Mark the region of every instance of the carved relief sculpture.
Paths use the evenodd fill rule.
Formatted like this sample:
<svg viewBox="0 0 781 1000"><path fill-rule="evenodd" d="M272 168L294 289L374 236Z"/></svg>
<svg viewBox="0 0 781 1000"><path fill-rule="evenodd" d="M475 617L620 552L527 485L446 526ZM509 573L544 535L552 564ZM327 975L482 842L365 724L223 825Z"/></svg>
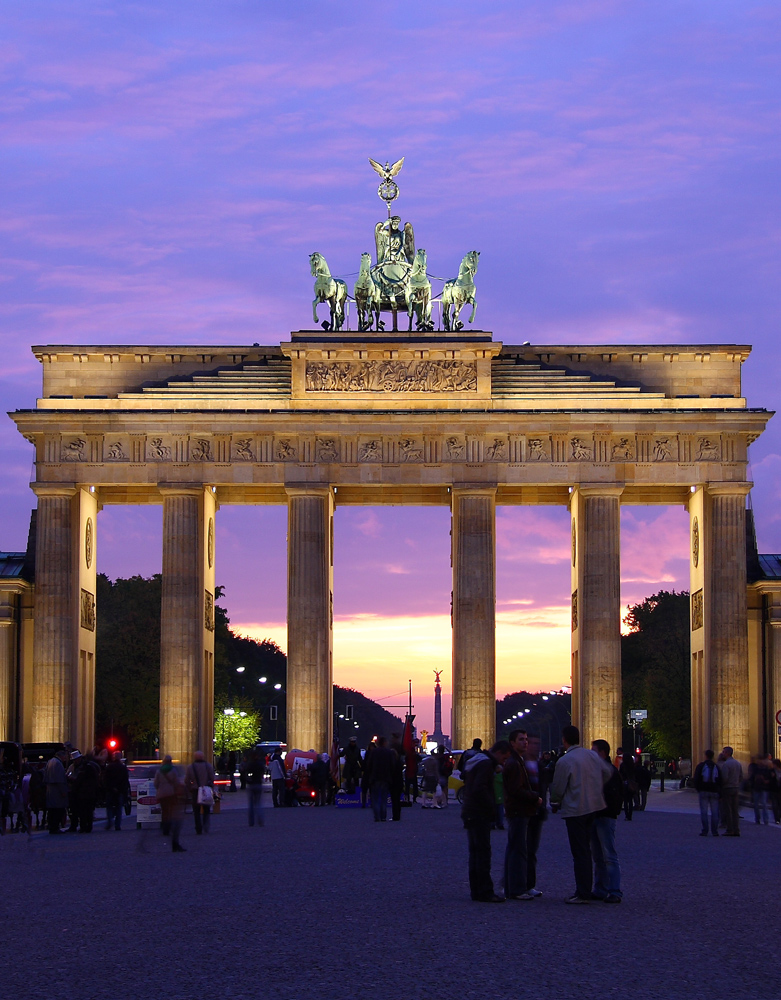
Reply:
<svg viewBox="0 0 781 1000"><path fill-rule="evenodd" d="M317 460L329 462L338 461L339 457L339 453L337 441L333 438L318 438L316 442L316 448Z"/></svg>
<svg viewBox="0 0 781 1000"><path fill-rule="evenodd" d="M208 565L210 569L214 566L215 548L215 529L214 520L211 516L208 521L207 540L207 553Z"/></svg>
<svg viewBox="0 0 781 1000"><path fill-rule="evenodd" d="M85 541L84 546L85 562L88 569L91 568L94 550L94 532L92 518L87 517L85 528Z"/></svg>
<svg viewBox="0 0 781 1000"><path fill-rule="evenodd" d="M253 452L251 439L239 439L235 445L235 453L238 460L245 461L252 461L254 457Z"/></svg>
<svg viewBox="0 0 781 1000"><path fill-rule="evenodd" d="M505 455L506 443L504 439L500 438L495 438L490 446L486 450L486 459L490 461L501 461L505 460Z"/></svg>
<svg viewBox="0 0 781 1000"><path fill-rule="evenodd" d="M204 607L205 611L204 618L204 626L207 631L214 632L215 628L214 603L214 596L209 590L205 590L205 603Z"/></svg>
<svg viewBox="0 0 781 1000"><path fill-rule="evenodd" d="M399 443L401 461L408 462L419 462L423 460L423 452L422 448L418 447L416 442L411 439L402 439Z"/></svg>
<svg viewBox="0 0 781 1000"><path fill-rule="evenodd" d="M62 460L67 461L85 461L84 449L86 448L86 440L79 438L71 441L63 445L62 454Z"/></svg>
<svg viewBox="0 0 781 1000"><path fill-rule="evenodd" d="M80 626L86 630L93 632L95 631L96 623L95 596L88 591L82 588L80 594Z"/></svg>
<svg viewBox="0 0 781 1000"><path fill-rule="evenodd" d="M634 455L633 447L630 439L626 437L622 437L617 444L612 447L612 460L631 460Z"/></svg>
<svg viewBox="0 0 781 1000"><path fill-rule="evenodd" d="M477 374L475 364L457 361L370 361L366 362L306 362L306 390L312 392L477 392Z"/></svg>
<svg viewBox="0 0 781 1000"><path fill-rule="evenodd" d="M211 450L211 444L209 440L205 439L197 439L195 446L192 448L190 457L194 461L212 461Z"/></svg>
<svg viewBox="0 0 781 1000"><path fill-rule="evenodd" d="M277 442L276 445L275 453L277 460L287 461L295 459L296 451L294 445L290 440L282 439Z"/></svg>
<svg viewBox="0 0 781 1000"><path fill-rule="evenodd" d="M168 447L163 445L163 440L160 436L155 438L151 439L149 447L152 460L166 461L170 461L171 455L171 449Z"/></svg>
<svg viewBox="0 0 781 1000"><path fill-rule="evenodd" d="M447 454L447 457L453 460L461 460L464 455L465 445L461 440L455 437L448 437L445 442Z"/></svg>
<svg viewBox="0 0 781 1000"><path fill-rule="evenodd" d="M668 438L661 439L657 439L654 444L653 455L654 461L663 461L670 460L672 455L672 449Z"/></svg>
<svg viewBox="0 0 781 1000"><path fill-rule="evenodd" d="M720 457L720 452L718 443L707 437L700 440L698 451L697 460L704 461L718 460Z"/></svg>
<svg viewBox="0 0 781 1000"><path fill-rule="evenodd" d="M530 461L548 461L548 454L542 438L530 438L528 441L528 457Z"/></svg>
<svg viewBox="0 0 781 1000"><path fill-rule="evenodd" d="M579 461L591 459L591 451L581 439L576 437L572 439L571 446L571 450L572 458Z"/></svg>
<svg viewBox="0 0 781 1000"><path fill-rule="evenodd" d="M108 446L107 453L107 458L112 461L116 461L127 460L127 456L124 451L121 442L113 442Z"/></svg>
<svg viewBox="0 0 781 1000"><path fill-rule="evenodd" d="M700 548L700 538L698 518L694 516L692 527L692 560L694 568L698 568Z"/></svg>
<svg viewBox="0 0 781 1000"><path fill-rule="evenodd" d="M358 457L360 462L364 462L381 461L382 457L382 441L378 439L373 439L361 445L359 449L359 453Z"/></svg>
<svg viewBox="0 0 781 1000"><path fill-rule="evenodd" d="M578 628L578 591L576 590L572 593L571 604L571 628L574 633Z"/></svg>
<svg viewBox="0 0 781 1000"><path fill-rule="evenodd" d="M698 590L691 595L691 607L692 631L695 631L703 627L703 590Z"/></svg>

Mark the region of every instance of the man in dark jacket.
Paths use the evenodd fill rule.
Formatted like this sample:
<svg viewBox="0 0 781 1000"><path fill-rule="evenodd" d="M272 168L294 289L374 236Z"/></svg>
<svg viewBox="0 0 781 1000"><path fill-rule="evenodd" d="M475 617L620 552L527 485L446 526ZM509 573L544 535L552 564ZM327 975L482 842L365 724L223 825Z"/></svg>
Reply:
<svg viewBox="0 0 781 1000"><path fill-rule="evenodd" d="M533 848L535 873L537 836L534 843L529 844L529 824L531 819L537 815L542 805L542 799L534 788L524 760L524 755L528 745L528 737L525 730L514 730L509 734L510 755L503 767L504 806L508 827L508 837L505 855L504 889L506 899L531 900L541 894L537 889L532 893L529 877L529 848Z"/></svg>
<svg viewBox="0 0 781 1000"><path fill-rule="evenodd" d="M120 751L115 751L112 755L112 759L106 766L104 773L104 786L106 805L106 830L110 830L113 826L114 831L120 831L122 814L126 802L130 802L131 794L128 767L123 763Z"/></svg>
<svg viewBox="0 0 781 1000"><path fill-rule="evenodd" d="M360 781L362 770L362 760L356 737L351 737L347 746L343 752L344 764L342 774L347 793L351 795L355 793L356 787L356 783Z"/></svg>
<svg viewBox="0 0 781 1000"><path fill-rule="evenodd" d="M719 810L719 800L721 784L721 775L718 767L714 760L714 751L709 749L705 751L705 760L699 763L694 771L693 783L698 793L702 827L700 836L708 837L708 815L710 810L711 831L713 836L718 836Z"/></svg>
<svg viewBox="0 0 781 1000"><path fill-rule="evenodd" d="M495 818L496 806L494 787L494 775L510 756L511 749L508 740L496 742L489 752L479 751L472 754L465 763L462 777L465 782L463 790L462 820L467 831L469 851L469 873L470 893L473 901L490 902L504 902L504 897L495 894L491 874L491 825Z"/></svg>
<svg viewBox="0 0 781 1000"><path fill-rule="evenodd" d="M385 822L387 817L387 801L391 785L394 782L397 762L397 754L388 747L386 736L378 737L376 749L372 752L367 765L368 770L367 777L375 822Z"/></svg>
<svg viewBox="0 0 781 1000"><path fill-rule="evenodd" d="M610 775L604 783L603 790L606 807L595 814L590 839L594 870L593 897L609 903L620 903L622 898L620 866L616 848L616 820L623 807L624 795L623 781L617 768L610 761L610 744L605 740L599 739L592 742L591 748L606 764L610 769Z"/></svg>

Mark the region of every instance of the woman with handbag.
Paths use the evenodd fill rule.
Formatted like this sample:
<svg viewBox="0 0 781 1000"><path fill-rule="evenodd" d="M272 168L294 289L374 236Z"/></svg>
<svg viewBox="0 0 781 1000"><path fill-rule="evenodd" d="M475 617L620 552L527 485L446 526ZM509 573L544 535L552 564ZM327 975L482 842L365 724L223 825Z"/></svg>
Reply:
<svg viewBox="0 0 781 1000"><path fill-rule="evenodd" d="M164 836L171 835L172 839L172 851L177 852L184 852L185 848L180 844L179 839L182 824L183 800L185 791L184 786L176 770L173 766L171 755L165 755L161 768L155 774L154 781L157 801L161 806L162 820L161 827Z"/></svg>
<svg viewBox="0 0 781 1000"><path fill-rule="evenodd" d="M207 761L202 751L195 751L193 763L187 768L186 777L186 783L191 796L195 824L196 834L209 833L211 810L215 800L214 786L215 774L213 766Z"/></svg>

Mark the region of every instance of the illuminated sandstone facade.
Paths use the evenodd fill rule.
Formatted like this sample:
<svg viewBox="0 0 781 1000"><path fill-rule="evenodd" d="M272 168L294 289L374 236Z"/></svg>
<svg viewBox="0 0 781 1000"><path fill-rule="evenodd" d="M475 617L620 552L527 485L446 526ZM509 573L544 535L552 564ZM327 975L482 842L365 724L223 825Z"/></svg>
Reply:
<svg viewBox="0 0 781 1000"><path fill-rule="evenodd" d="M215 522L225 504L286 504L288 508L288 740L291 746L327 748L331 728L333 511L337 504L437 504L451 507L453 522L453 746L494 737L495 506L565 504L572 514L572 711L586 741L600 736L621 743L619 505L624 504L683 504L691 516L692 664L694 751L730 742L743 757L757 745L759 728L750 693L745 545L747 447L763 431L770 413L748 408L741 392L741 367L751 349L736 345L504 346L487 333L355 334L300 331L279 346L50 346L33 348L43 368L43 390L35 408L11 414L19 429L35 446L38 535L31 735L34 740L70 738L82 747L91 743L94 678L95 561L100 509L107 504L162 504L164 529L160 748L181 758L212 741Z"/></svg>

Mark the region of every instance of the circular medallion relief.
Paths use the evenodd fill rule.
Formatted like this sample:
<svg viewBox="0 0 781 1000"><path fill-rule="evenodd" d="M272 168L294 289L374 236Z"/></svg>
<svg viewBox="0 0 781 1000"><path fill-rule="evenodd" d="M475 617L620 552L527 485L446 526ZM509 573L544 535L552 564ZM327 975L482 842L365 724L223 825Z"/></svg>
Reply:
<svg viewBox="0 0 781 1000"><path fill-rule="evenodd" d="M214 520L210 517L208 522L207 543L207 551L208 565L210 569L214 566L215 543L214 528Z"/></svg>
<svg viewBox="0 0 781 1000"><path fill-rule="evenodd" d="M700 548L700 537L698 519L695 515L693 520L692 529L692 557L693 565L696 569L698 567Z"/></svg>
<svg viewBox="0 0 781 1000"><path fill-rule="evenodd" d="M85 560L87 568L91 568L93 557L94 544L93 525L92 519L88 517L85 526L85 541L84 546Z"/></svg>

